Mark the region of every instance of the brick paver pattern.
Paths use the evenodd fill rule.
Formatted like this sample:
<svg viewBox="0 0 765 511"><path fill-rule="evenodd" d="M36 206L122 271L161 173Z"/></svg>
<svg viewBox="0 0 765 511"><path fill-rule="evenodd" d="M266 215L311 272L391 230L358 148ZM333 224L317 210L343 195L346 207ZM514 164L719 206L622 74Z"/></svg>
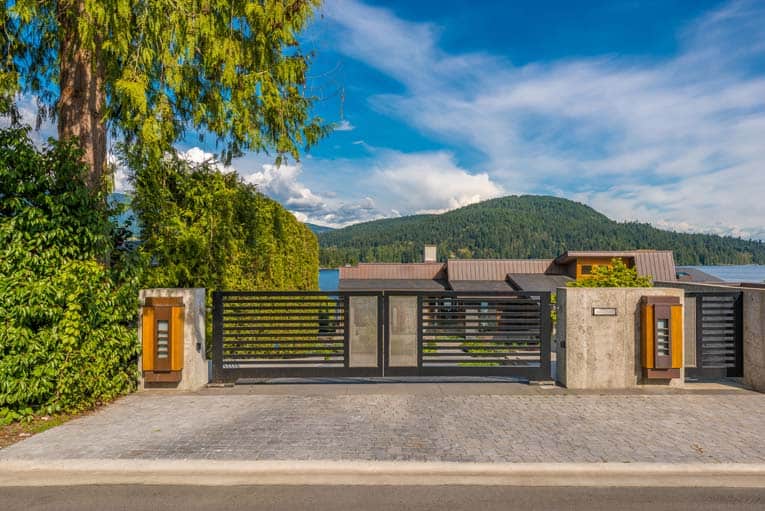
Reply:
<svg viewBox="0 0 765 511"><path fill-rule="evenodd" d="M295 460L399 460L479 462L765 462L765 396L749 392L719 395L478 395L461 396L369 395L308 396L304 395L131 395L92 415L81 418L0 451L0 459L89 458Z"/></svg>

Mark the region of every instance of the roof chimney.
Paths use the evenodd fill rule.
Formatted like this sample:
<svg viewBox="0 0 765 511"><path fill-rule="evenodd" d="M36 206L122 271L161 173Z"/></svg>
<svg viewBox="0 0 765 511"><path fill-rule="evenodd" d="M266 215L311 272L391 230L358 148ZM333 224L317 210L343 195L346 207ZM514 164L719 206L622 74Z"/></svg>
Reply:
<svg viewBox="0 0 765 511"><path fill-rule="evenodd" d="M437 249L436 245L425 245L424 250L424 262L437 262Z"/></svg>

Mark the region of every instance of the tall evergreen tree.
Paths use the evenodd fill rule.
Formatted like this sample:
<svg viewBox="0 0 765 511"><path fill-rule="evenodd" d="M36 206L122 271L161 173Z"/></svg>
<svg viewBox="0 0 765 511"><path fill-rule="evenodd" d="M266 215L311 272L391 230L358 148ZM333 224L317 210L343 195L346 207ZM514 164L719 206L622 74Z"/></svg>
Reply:
<svg viewBox="0 0 765 511"><path fill-rule="evenodd" d="M51 115L57 119L59 139L78 138L89 170L88 183L91 189L103 189L108 132L125 139L131 146L150 156L160 157L190 129L216 137L224 162L245 150L275 150L279 161L284 154L297 158L301 149L315 143L325 131L320 119L310 116L312 100L305 89L308 56L301 52L297 38L321 0L16 0L0 3L0 44L4 48L0 68L0 109L9 110L14 92L34 93L40 103L42 116Z"/></svg>

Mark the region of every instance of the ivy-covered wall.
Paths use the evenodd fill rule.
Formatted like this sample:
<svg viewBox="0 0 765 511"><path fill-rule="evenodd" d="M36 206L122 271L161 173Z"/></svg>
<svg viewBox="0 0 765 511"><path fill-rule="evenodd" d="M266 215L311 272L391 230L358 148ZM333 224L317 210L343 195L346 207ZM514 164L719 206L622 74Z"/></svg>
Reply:
<svg viewBox="0 0 765 511"><path fill-rule="evenodd" d="M279 204L259 193L255 187L242 181L235 172L224 172L212 165L194 165L174 156L154 165L134 160L128 160L135 171L135 193L132 204L140 226L142 249L152 261L145 283L147 287L203 287L209 290L305 290L318 289L318 243L315 235Z"/></svg>

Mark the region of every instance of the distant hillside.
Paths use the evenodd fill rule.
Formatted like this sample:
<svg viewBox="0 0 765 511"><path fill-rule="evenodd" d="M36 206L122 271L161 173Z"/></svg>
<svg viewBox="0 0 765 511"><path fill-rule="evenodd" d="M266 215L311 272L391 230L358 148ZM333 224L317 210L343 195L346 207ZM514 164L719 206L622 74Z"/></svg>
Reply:
<svg viewBox="0 0 765 511"><path fill-rule="evenodd" d="M334 267L356 262L414 262L422 260L423 245L438 244L438 257L442 260L448 257L469 258L551 258L567 250L625 250L645 248L674 250L677 265L700 265L765 263L765 243L712 235L676 233L657 229L647 224L631 222L619 223L585 205L565 199L546 196L509 196L472 205L438 215L421 215L374 221L325 232L319 235L321 249L320 260L321 267Z"/></svg>
<svg viewBox="0 0 765 511"><path fill-rule="evenodd" d="M327 226L323 226L306 222L305 225L312 231L317 235L322 233L332 231L336 229Z"/></svg>

